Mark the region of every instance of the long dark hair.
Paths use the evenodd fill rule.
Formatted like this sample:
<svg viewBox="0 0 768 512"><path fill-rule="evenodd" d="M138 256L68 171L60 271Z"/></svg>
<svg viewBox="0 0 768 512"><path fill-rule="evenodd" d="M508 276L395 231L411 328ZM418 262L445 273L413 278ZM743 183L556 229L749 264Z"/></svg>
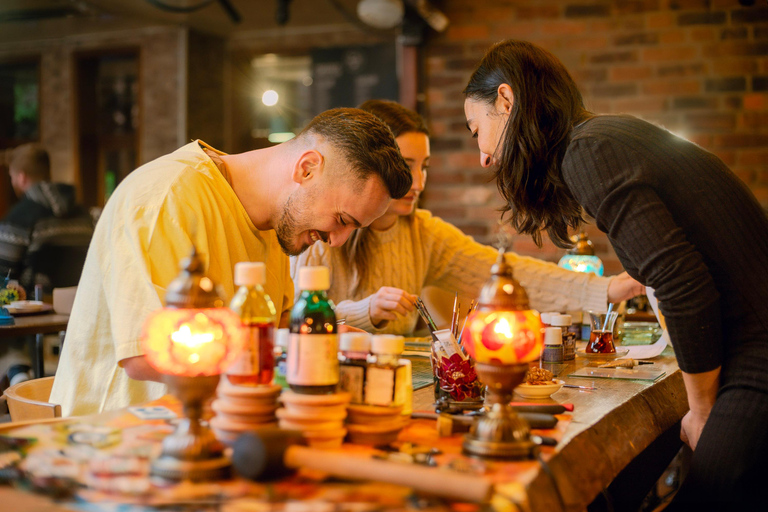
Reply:
<svg viewBox="0 0 768 512"><path fill-rule="evenodd" d="M573 245L567 233L569 228L577 228L583 220L580 206L567 187L561 176L561 163L569 143L572 127L593 116L584 107L582 97L575 83L562 63L551 53L528 42L507 40L496 44L489 49L472 75L464 92L466 98L494 105L500 85L506 83L511 87L514 96L512 110L507 122L499 148L500 156L496 177L498 189L506 202L502 216L510 213L509 222L518 232L531 235L537 245L542 246L541 231L546 230L555 245L564 249Z"/></svg>
<svg viewBox="0 0 768 512"><path fill-rule="evenodd" d="M403 134L414 132L422 133L428 136L429 132L425 120L417 113L393 101L373 99L362 103L358 108L374 115L384 122L391 130L396 138ZM346 270L352 274L354 283L352 293L357 293L367 282L370 253L370 228L366 227L354 231L345 244L339 248Z"/></svg>

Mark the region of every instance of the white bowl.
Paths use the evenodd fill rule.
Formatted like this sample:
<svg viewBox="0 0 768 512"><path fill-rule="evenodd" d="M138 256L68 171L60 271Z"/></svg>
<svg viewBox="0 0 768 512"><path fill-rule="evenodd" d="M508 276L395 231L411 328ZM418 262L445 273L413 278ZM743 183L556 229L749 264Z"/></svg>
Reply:
<svg viewBox="0 0 768 512"><path fill-rule="evenodd" d="M514 389L515 393L524 398L533 399L542 399L547 398L559 390L564 385L564 381L560 380L556 380L551 384L531 384L523 383Z"/></svg>
<svg viewBox="0 0 768 512"><path fill-rule="evenodd" d="M44 307L44 303L42 301L26 300L21 301L17 301L11 302L9 306L13 309L20 312L26 312L39 311Z"/></svg>

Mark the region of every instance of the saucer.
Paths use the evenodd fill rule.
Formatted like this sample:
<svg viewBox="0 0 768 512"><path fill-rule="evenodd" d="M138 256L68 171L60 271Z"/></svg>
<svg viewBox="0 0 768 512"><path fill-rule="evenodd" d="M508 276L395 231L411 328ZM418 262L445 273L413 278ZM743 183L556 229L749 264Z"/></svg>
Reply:
<svg viewBox="0 0 768 512"><path fill-rule="evenodd" d="M620 347L617 347L615 353L586 353L585 350L577 350L576 353L578 356L590 359L606 360L619 358L625 356L629 353L629 349Z"/></svg>

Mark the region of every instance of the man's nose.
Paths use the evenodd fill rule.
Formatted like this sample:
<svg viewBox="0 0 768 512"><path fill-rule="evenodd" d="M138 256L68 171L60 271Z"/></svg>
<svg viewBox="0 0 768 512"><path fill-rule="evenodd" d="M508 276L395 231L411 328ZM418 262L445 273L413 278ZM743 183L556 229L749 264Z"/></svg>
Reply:
<svg viewBox="0 0 768 512"><path fill-rule="evenodd" d="M492 164L492 160L491 155L486 154L482 152L481 153L481 166L485 168L490 167Z"/></svg>
<svg viewBox="0 0 768 512"><path fill-rule="evenodd" d="M356 227L352 226L347 226L336 230L329 233L329 238L328 242L331 247L338 247L344 244Z"/></svg>

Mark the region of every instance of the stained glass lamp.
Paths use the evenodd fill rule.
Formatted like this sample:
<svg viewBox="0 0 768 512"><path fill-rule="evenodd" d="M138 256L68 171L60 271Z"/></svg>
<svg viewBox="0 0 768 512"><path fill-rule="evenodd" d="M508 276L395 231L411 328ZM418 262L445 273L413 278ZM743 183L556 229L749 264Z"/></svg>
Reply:
<svg viewBox="0 0 768 512"><path fill-rule="evenodd" d="M571 238L576 245L563 256L558 263L559 267L578 272L589 273L593 273L599 276L603 276L604 272L604 267L602 261L595 254L593 243L589 240L586 232L582 232Z"/></svg>

